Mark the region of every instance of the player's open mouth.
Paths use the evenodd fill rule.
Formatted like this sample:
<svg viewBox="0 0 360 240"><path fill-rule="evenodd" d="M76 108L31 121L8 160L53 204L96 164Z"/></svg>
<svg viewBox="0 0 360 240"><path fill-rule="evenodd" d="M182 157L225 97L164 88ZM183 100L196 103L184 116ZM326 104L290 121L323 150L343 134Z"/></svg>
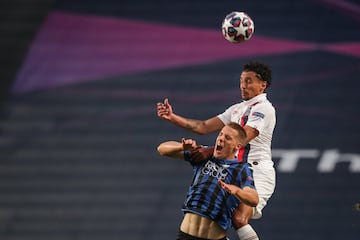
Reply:
<svg viewBox="0 0 360 240"><path fill-rule="evenodd" d="M220 151L224 148L222 146L218 145L216 145L216 149L215 147L216 151Z"/></svg>

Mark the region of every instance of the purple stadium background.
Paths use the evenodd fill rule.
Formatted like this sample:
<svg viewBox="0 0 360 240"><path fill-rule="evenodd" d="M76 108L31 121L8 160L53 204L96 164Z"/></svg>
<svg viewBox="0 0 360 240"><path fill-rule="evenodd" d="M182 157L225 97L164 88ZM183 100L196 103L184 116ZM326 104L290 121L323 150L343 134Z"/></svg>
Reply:
<svg viewBox="0 0 360 240"><path fill-rule="evenodd" d="M54 2L28 48L11 86L10 96L3 104L1 123L0 152L0 219L1 223L0 239L52 239L135 239L175 239L182 215L180 209L191 175L191 168L186 163L157 156L156 145L165 140L192 137L206 144L212 144L216 135L198 136L158 119L156 115L156 103L168 97L178 113L193 118L206 118L216 115L240 99L238 80L242 65L250 60L264 61L273 68L274 78L268 94L277 110L277 123L273 143L273 155L277 171L276 191L265 209L263 219L251 221L261 239L299 240L304 239L359 239L360 235L360 107L360 5L355 1L346 0L288 1L283 0L235 2L207 1L191 1L171 2L160 0L142 1L59 0ZM241 44L230 44L222 37L220 28L222 17L234 10L246 11L255 21L255 33L251 41ZM229 239L238 239L232 229L229 233Z"/></svg>

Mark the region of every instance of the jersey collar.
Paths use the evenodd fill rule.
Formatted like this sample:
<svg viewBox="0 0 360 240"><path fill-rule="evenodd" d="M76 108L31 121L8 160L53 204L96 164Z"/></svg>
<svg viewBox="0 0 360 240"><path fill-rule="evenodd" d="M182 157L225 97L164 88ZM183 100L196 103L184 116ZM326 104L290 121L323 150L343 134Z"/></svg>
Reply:
<svg viewBox="0 0 360 240"><path fill-rule="evenodd" d="M258 102L261 102L267 99L267 97L266 93L261 93L263 94L260 94L246 101L244 99L243 103L244 102L246 106L250 106L253 105Z"/></svg>

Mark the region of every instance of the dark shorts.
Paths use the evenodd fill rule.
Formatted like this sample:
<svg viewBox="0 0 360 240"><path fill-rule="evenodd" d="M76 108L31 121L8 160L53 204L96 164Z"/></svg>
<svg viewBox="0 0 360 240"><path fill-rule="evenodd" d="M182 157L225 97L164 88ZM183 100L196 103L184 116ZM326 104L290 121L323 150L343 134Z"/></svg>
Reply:
<svg viewBox="0 0 360 240"><path fill-rule="evenodd" d="M177 240L210 240L212 239L201 238L192 236L181 231L179 231L177 238ZM223 238L217 240L227 240L227 238L225 237Z"/></svg>

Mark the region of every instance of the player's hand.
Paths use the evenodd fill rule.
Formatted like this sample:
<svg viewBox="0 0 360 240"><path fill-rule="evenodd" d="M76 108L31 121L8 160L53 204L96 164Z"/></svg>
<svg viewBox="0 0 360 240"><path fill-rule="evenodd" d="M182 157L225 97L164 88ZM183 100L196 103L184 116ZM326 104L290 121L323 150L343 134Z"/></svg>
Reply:
<svg viewBox="0 0 360 240"><path fill-rule="evenodd" d="M230 184L228 184L219 179L218 182L219 184L224 190L233 195L235 195L237 190L238 190L238 187L234 185Z"/></svg>
<svg viewBox="0 0 360 240"><path fill-rule="evenodd" d="M212 147L199 147L193 150L190 154L190 158L195 162L202 162L202 161L210 159L213 154L214 150L214 149L213 145Z"/></svg>
<svg viewBox="0 0 360 240"><path fill-rule="evenodd" d="M159 118L166 120L170 120L170 118L173 113L172 107L169 102L167 97L162 104L161 102L157 103L157 114Z"/></svg>
<svg viewBox="0 0 360 240"><path fill-rule="evenodd" d="M192 151L197 148L198 148L196 141L192 139L188 139L182 138L182 143L184 152L185 151Z"/></svg>

